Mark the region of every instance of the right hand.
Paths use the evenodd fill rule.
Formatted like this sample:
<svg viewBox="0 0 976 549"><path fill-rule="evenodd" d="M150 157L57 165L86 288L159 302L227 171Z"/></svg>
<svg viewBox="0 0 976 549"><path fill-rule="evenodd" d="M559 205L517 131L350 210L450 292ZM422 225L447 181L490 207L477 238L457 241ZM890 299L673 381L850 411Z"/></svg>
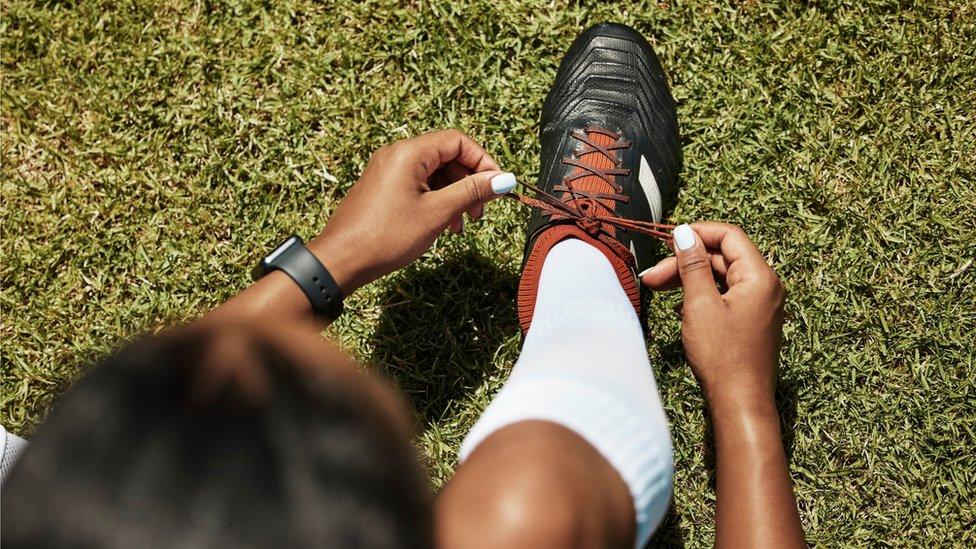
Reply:
<svg viewBox="0 0 976 549"><path fill-rule="evenodd" d="M346 195L319 236L309 244L309 249L320 258L339 285L344 296L348 296L358 287L404 266L417 259L432 246L437 237L448 228L457 234L463 230L463 213L474 219L481 217L485 203L511 191L515 184L514 176L501 172L495 161L481 146L459 131L451 129L428 133L382 147L373 154L359 180Z"/></svg>
<svg viewBox="0 0 976 549"><path fill-rule="evenodd" d="M785 290L780 280L742 229L733 225L715 222L692 223L690 235L683 239L691 245L685 249L678 248L682 239L675 238L675 256L666 258L641 275L642 282L656 291L682 287L684 294L682 310L682 339L687 358L711 406L727 403L737 407L770 402L774 394L779 349L781 344ZM679 227L674 231L687 231ZM727 290L720 292L719 285Z"/></svg>

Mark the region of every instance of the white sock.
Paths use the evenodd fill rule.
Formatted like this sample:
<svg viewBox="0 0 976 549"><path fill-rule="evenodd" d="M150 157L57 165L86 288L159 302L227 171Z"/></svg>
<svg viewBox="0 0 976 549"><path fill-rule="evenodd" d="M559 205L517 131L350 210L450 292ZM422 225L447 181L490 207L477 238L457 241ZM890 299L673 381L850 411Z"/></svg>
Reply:
<svg viewBox="0 0 976 549"><path fill-rule="evenodd" d="M637 522L637 546L642 548L665 515L670 501L673 468L672 447L666 417L649 362L640 323L609 261L599 250L575 238L560 242L549 251L542 268L533 319L518 360L509 379L466 438L459 453L462 461L486 438L503 427L525 420L548 420L569 428L594 446L621 475L633 496Z"/></svg>
<svg viewBox="0 0 976 549"><path fill-rule="evenodd" d="M6 431L4 427L0 426L0 485L1 487L27 446L27 441L13 434Z"/></svg>

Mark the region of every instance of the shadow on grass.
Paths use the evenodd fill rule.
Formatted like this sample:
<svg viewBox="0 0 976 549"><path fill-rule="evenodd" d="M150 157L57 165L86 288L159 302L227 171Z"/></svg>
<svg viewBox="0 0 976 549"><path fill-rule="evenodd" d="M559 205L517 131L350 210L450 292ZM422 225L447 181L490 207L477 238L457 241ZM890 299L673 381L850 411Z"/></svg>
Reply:
<svg viewBox="0 0 976 549"><path fill-rule="evenodd" d="M646 547L651 548L681 548L685 547L686 534L680 526L680 513L677 509L681 503L673 500L662 523L650 539ZM663 339L658 339L652 327L649 335L651 344L659 347L660 359L659 357L660 376L663 380L666 373L679 368L686 368L683 348L680 340L672 341L667 341Z"/></svg>
<svg viewBox="0 0 976 549"><path fill-rule="evenodd" d="M680 525L680 514L675 508L675 503L672 501L671 505L662 523L650 539L645 547L650 548L681 548L685 547L685 534Z"/></svg>
<svg viewBox="0 0 976 549"><path fill-rule="evenodd" d="M374 352L370 358L372 364L391 377L415 407L422 423L441 420L455 411L491 373L493 355L518 329L515 308L517 277L498 268L496 264L475 251L465 251L450 257L437 267L410 267L391 283L389 292L380 301L383 311L374 336Z"/></svg>

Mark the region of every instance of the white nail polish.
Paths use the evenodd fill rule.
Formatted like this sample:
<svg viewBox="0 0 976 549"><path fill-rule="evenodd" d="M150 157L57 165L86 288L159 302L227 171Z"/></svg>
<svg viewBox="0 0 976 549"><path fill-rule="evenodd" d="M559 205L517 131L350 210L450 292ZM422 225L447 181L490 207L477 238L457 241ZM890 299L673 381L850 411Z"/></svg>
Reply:
<svg viewBox="0 0 976 549"><path fill-rule="evenodd" d="M514 174L506 172L507 173L502 173L495 176L490 180L493 192L497 195L507 194L515 188L516 184L516 180Z"/></svg>
<svg viewBox="0 0 976 549"><path fill-rule="evenodd" d="M688 224L683 224L676 227L673 231L674 242L677 248L682 251L688 250L694 247L696 242L696 238L694 232Z"/></svg>

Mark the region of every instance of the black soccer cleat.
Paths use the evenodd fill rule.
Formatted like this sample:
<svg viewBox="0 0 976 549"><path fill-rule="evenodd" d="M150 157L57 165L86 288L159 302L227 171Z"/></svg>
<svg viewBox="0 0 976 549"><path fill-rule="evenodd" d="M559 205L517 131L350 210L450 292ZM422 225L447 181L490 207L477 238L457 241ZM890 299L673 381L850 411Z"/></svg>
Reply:
<svg viewBox="0 0 976 549"><path fill-rule="evenodd" d="M673 207L677 197L680 154L675 104L660 63L648 42L635 30L622 24L604 23L587 29L576 39L562 61L543 108L540 132L542 148L538 188L586 215L623 218L640 221L661 222ZM601 223L559 215L542 209L533 209L528 226L528 239L518 297L519 320L524 332L531 322L542 264L551 246L567 238L579 238L594 245L606 254L639 315L640 311L640 285L636 274L653 264L658 250L651 236Z"/></svg>

